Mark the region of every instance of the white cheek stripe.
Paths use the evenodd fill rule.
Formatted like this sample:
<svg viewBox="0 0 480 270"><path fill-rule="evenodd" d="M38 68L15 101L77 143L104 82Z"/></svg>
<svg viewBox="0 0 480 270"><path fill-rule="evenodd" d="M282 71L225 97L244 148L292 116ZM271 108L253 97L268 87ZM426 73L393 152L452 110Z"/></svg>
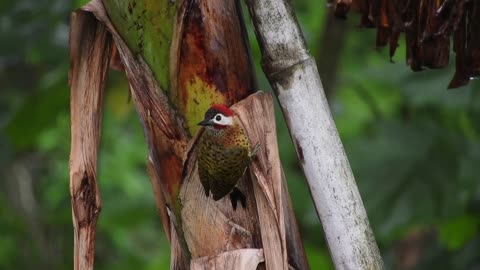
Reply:
<svg viewBox="0 0 480 270"><path fill-rule="evenodd" d="M214 123L222 125L232 125L233 123L233 117L227 117L223 116L221 120L222 121L219 121L215 120L215 117L214 119Z"/></svg>

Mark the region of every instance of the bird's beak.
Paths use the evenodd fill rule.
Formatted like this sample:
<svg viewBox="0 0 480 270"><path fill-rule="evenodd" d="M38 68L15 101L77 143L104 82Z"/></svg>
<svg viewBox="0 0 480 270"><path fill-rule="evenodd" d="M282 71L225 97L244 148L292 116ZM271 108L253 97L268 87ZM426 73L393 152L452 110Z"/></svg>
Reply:
<svg viewBox="0 0 480 270"><path fill-rule="evenodd" d="M211 120L204 120L200 122L199 121L198 125L203 126L213 126L214 124L215 123Z"/></svg>

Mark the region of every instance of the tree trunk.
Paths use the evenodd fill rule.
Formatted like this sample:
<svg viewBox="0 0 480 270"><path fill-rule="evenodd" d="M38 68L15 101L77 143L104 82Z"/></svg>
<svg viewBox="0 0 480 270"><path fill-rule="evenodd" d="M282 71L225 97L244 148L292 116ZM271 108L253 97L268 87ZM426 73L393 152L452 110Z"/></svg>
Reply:
<svg viewBox="0 0 480 270"><path fill-rule="evenodd" d="M262 51L262 65L282 108L299 159L308 183L318 215L321 220L329 247L336 269L383 269L383 263L350 167L329 109L314 60L308 53L294 13L289 1L261 0L248 0L247 4L254 24L256 35Z"/></svg>
<svg viewBox="0 0 480 270"><path fill-rule="evenodd" d="M71 144L70 167L70 189L74 230L74 269L79 270L93 269L95 233L95 228L101 205L97 182L97 155L100 136L100 129L102 110L102 98L110 56L111 37L104 25L100 23L90 14L81 12L72 14L71 20L72 24L70 35L70 61L71 67L69 79L71 87Z"/></svg>
<svg viewBox="0 0 480 270"><path fill-rule="evenodd" d="M273 114L273 103L270 95L256 94L244 99L256 89L239 2L232 0L145 1L94 0L75 14L87 18L97 17L96 25L107 28L111 35L129 81L133 99L144 128L149 148L148 169L163 225L172 246L171 269L246 269L255 269L264 260L266 269L304 269L308 268L279 161ZM239 186L247 195L247 208L233 211L229 199L223 199L218 202L204 196L196 173L195 146L196 139L189 138L198 131L196 123L202 119L204 113L212 103L233 104L246 99L233 107L244 126L253 145L259 141L262 146L258 159L251 165L250 172L240 182ZM95 228L95 223L91 222L87 231L93 238L76 240L76 247L87 247L87 253L91 255L88 260L76 253L75 261L79 263L77 269L92 269ZM78 63L89 63L89 59L80 55L72 59L71 73L77 77L86 67L79 69ZM73 92L86 91L81 85L76 89L72 83L72 109L77 106L94 106L83 99L74 100ZM76 47L92 47L90 39L71 39L72 52ZM88 155L87 162L96 165L96 150ZM84 145L83 137L72 137L72 145ZM99 200L84 202L86 208L99 206ZM96 186L96 178L92 177L91 183L95 197L99 198ZM72 161L82 160L82 156L72 149ZM72 20L72 32L85 22ZM72 135L74 125L80 129L80 119L72 118ZM99 114L88 115L96 124L99 120ZM110 44L105 43L92 49L96 51ZM109 59L111 51L105 50L104 58ZM100 93L101 87L88 90ZM103 86L105 77L98 81ZM71 177L72 184L79 181ZM74 219L78 218L78 212L74 212Z"/></svg>

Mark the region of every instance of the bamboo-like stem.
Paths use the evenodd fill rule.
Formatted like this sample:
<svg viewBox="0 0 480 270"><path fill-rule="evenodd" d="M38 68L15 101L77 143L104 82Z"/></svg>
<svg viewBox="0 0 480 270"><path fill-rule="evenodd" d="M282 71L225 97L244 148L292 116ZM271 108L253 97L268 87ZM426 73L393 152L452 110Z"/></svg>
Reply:
<svg viewBox="0 0 480 270"><path fill-rule="evenodd" d="M110 58L111 36L103 25L97 21L91 13L75 12L71 18L70 49L70 61L71 65L70 74L71 96L71 143L70 166L70 187L74 233L74 270L81 270L93 269L94 257L94 249L97 219L101 208L101 204L97 181L97 155L100 136L100 128L102 109L102 97Z"/></svg>
<svg viewBox="0 0 480 270"><path fill-rule="evenodd" d="M312 195L317 212L321 220L336 269L383 269L383 263L347 158L341 142L327 102L315 62L307 51L304 40L289 0L247 0L248 8L254 24L256 35L262 51L262 65L282 108L287 124Z"/></svg>

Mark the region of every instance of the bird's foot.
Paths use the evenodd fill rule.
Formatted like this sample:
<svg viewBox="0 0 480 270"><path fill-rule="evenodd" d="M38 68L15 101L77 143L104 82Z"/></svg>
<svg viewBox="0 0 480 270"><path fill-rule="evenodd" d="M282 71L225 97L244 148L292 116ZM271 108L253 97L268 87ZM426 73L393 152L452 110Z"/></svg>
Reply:
<svg viewBox="0 0 480 270"><path fill-rule="evenodd" d="M244 209L246 208L246 197L239 189L235 187L230 194L230 198L233 210L235 211L237 207L237 201L240 201L241 204Z"/></svg>

